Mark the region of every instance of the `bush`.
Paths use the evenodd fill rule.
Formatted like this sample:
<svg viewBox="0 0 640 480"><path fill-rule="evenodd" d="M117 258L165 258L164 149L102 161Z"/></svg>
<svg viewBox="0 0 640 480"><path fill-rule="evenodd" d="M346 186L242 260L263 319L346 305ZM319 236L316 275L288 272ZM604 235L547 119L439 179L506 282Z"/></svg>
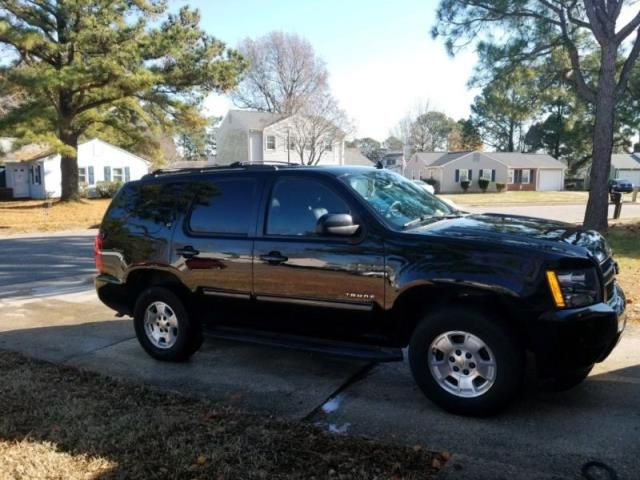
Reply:
<svg viewBox="0 0 640 480"><path fill-rule="evenodd" d="M460 182L461 187L465 193L466 193L470 185L470 181L466 180L464 180Z"/></svg>
<svg viewBox="0 0 640 480"><path fill-rule="evenodd" d="M96 194L98 198L113 198L118 191L122 186L122 182L116 181L104 181L96 183Z"/></svg>
<svg viewBox="0 0 640 480"><path fill-rule="evenodd" d="M424 179L422 179L423 181L429 185L433 186L434 189L436 193L439 193L439 181L431 177L430 178Z"/></svg>
<svg viewBox="0 0 640 480"><path fill-rule="evenodd" d="M81 182L79 185L79 196L84 199L88 197L88 184L85 182Z"/></svg>
<svg viewBox="0 0 640 480"><path fill-rule="evenodd" d="M484 178L480 178L479 180L478 178L478 185L484 194L485 193L490 184L490 180Z"/></svg>
<svg viewBox="0 0 640 480"><path fill-rule="evenodd" d="M496 190L499 192L505 191L506 185L505 183L496 183Z"/></svg>

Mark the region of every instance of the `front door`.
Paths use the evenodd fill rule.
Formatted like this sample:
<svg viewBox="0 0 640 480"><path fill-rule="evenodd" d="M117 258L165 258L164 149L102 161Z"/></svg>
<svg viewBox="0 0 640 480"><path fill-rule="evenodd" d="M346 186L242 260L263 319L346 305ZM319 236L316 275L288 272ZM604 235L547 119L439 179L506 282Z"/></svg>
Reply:
<svg viewBox="0 0 640 480"><path fill-rule="evenodd" d="M256 132L252 131L250 134L250 147L249 158L250 162L255 163L262 163L264 158L263 153L263 136L261 132Z"/></svg>
<svg viewBox="0 0 640 480"><path fill-rule="evenodd" d="M331 185L318 178L283 175L275 181L266 206L266 216L262 230L255 240L254 289L257 301L301 306L330 308L334 311L350 311L371 312L378 306L382 306L384 297L384 254L382 244L369 236L363 225L353 237L324 236L316 231L316 225L319 218L328 213L350 213L358 224L361 220L353 206ZM307 317L300 317L297 322L307 322Z"/></svg>
<svg viewBox="0 0 640 480"><path fill-rule="evenodd" d="M28 168L23 165L11 166L12 172L13 186L12 184L14 198L24 198L29 197Z"/></svg>

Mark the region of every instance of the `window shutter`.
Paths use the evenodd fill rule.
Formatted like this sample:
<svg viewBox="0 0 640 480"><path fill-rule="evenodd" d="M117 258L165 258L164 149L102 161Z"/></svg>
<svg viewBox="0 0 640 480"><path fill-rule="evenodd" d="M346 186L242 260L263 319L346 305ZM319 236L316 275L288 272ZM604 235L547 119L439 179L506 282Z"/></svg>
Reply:
<svg viewBox="0 0 640 480"><path fill-rule="evenodd" d="M472 179L472 169L469 169L468 172L468 180L471 181Z"/></svg>
<svg viewBox="0 0 640 480"><path fill-rule="evenodd" d="M129 182L130 180L130 167L126 166L124 168L124 180L125 182Z"/></svg>
<svg viewBox="0 0 640 480"><path fill-rule="evenodd" d="M483 175L484 169L479 169L479 177L478 177L479 179L483 178Z"/></svg>
<svg viewBox="0 0 640 480"><path fill-rule="evenodd" d="M89 185L93 185L95 183L94 180L95 180L94 175L94 167L92 166L88 166L88 183Z"/></svg>
<svg viewBox="0 0 640 480"><path fill-rule="evenodd" d="M456 169L455 172L455 182L459 182L460 175L459 174L459 169Z"/></svg>
<svg viewBox="0 0 640 480"><path fill-rule="evenodd" d="M494 182L495 182L496 176L496 170L494 169L492 169L491 177L491 181Z"/></svg>
<svg viewBox="0 0 640 480"><path fill-rule="evenodd" d="M104 181L111 181L111 169L109 166L105 166L104 169Z"/></svg>

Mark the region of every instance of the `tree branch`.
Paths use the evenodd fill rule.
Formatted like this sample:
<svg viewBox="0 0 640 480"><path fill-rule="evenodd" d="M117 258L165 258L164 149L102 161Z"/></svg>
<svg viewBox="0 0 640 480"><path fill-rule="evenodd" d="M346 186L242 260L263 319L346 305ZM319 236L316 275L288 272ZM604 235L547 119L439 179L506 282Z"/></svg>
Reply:
<svg viewBox="0 0 640 480"><path fill-rule="evenodd" d="M640 26L640 11L638 14L622 28L619 31L616 35L616 42L620 43L633 32L636 28Z"/></svg>
<svg viewBox="0 0 640 480"><path fill-rule="evenodd" d="M630 53L625 62L623 66L615 92L616 96L619 97L622 95L627 85L632 71L640 55L640 28L638 28L635 42Z"/></svg>

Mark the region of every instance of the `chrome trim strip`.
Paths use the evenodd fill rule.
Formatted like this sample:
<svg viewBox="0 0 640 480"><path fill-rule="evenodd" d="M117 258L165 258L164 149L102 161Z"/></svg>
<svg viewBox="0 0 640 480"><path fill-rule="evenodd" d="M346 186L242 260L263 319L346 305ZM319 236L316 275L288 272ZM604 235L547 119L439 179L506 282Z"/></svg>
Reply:
<svg viewBox="0 0 640 480"><path fill-rule="evenodd" d="M221 291L211 289L203 288L203 294L209 296L213 296L225 298L232 298L246 300L250 300L251 297L249 293L241 293Z"/></svg>
<svg viewBox="0 0 640 480"><path fill-rule="evenodd" d="M286 303L307 306L325 307L328 308L364 311L373 311L373 304L361 304L336 301L328 301L307 299L275 296L267 295L257 295L256 300L265 302L278 303Z"/></svg>

